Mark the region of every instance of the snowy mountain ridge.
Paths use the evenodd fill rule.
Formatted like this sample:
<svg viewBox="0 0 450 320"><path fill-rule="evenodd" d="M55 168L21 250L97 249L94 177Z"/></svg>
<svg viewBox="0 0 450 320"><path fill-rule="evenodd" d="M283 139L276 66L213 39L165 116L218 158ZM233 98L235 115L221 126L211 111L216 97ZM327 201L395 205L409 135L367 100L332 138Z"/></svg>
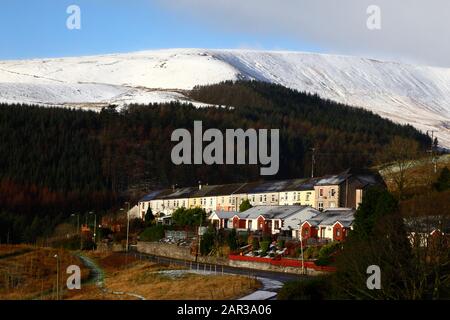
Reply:
<svg viewBox="0 0 450 320"><path fill-rule="evenodd" d="M138 52L134 53L65 58L6 61L0 61L0 102L51 105L95 109L108 104L125 105L131 103L145 103L189 100L182 93L198 85L212 84L227 80L252 79L280 84L290 88L317 94L322 97L346 104L365 108L399 123L408 123L423 131L435 130L441 144L450 148L450 69L405 64L355 57L283 51L225 50L192 49L171 49ZM206 105L197 103L201 107Z"/></svg>

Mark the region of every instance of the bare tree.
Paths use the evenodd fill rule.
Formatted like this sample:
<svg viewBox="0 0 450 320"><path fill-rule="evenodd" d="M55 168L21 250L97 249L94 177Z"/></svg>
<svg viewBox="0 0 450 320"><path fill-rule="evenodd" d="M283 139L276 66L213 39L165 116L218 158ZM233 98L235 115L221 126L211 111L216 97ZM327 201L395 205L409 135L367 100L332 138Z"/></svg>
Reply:
<svg viewBox="0 0 450 320"><path fill-rule="evenodd" d="M395 137L391 142L384 150L383 152L378 155L378 161L382 167L381 171L386 180L394 185L396 193L400 199L402 198L406 187L412 183L412 176L408 174L408 171L412 169L417 163L417 159L419 155L419 146L417 142L399 137Z"/></svg>

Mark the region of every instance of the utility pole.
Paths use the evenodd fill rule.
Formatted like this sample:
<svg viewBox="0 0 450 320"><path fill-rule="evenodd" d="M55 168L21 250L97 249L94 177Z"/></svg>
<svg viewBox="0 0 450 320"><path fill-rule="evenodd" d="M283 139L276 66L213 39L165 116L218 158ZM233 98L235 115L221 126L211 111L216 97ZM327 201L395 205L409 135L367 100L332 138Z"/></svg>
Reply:
<svg viewBox="0 0 450 320"><path fill-rule="evenodd" d="M313 148L311 149L312 151L312 156L311 171L311 178L314 178L315 161L315 150L317 149Z"/></svg>
<svg viewBox="0 0 450 320"><path fill-rule="evenodd" d="M126 246L126 251L128 255L129 247L129 219L130 203L128 202L124 203L127 204L127 229Z"/></svg>
<svg viewBox="0 0 450 320"><path fill-rule="evenodd" d="M203 217L201 213L200 216L200 224L197 231L198 243L197 245L196 256L195 262L197 262L201 244L201 236L200 232L202 225L203 221Z"/></svg>
<svg viewBox="0 0 450 320"><path fill-rule="evenodd" d="M54 258L56 258L56 269L57 273L56 284L56 300L59 300L59 257L57 253L56 255L55 253Z"/></svg>
<svg viewBox="0 0 450 320"><path fill-rule="evenodd" d="M434 172L436 175L437 171L437 162L434 156L434 133L438 131L433 130L429 130L428 132L427 130L427 136L431 131L431 141L430 150L427 151L430 153L431 161L434 167Z"/></svg>
<svg viewBox="0 0 450 320"><path fill-rule="evenodd" d="M301 228L300 231L300 236L301 252L302 268L302 274L305 274L304 262L304 258L303 243L303 233Z"/></svg>

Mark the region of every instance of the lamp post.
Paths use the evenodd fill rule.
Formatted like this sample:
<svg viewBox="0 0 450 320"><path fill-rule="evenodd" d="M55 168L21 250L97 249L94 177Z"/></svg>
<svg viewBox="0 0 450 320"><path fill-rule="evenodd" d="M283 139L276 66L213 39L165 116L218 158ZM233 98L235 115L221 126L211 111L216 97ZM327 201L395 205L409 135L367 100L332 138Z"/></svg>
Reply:
<svg viewBox="0 0 450 320"><path fill-rule="evenodd" d="M79 235L80 239L80 250L82 250L82 236L80 226L80 214L78 213L73 213L75 214L71 214L71 216L77 216L77 234Z"/></svg>
<svg viewBox="0 0 450 320"><path fill-rule="evenodd" d="M55 253L54 258L56 258L56 268L57 272L56 285L56 300L59 300L59 257L57 253L56 255Z"/></svg>
<svg viewBox="0 0 450 320"><path fill-rule="evenodd" d="M126 245L126 251L128 254L129 248L129 218L130 204L129 202L125 202L125 203L127 206L127 228Z"/></svg>
<svg viewBox="0 0 450 320"><path fill-rule="evenodd" d="M300 234L301 251L302 268L302 274L305 274L304 261L303 243L303 234L302 229L301 227Z"/></svg>
<svg viewBox="0 0 450 320"><path fill-rule="evenodd" d="M89 212L90 215L94 215L94 225L93 238L94 246L93 250L94 250L96 242L96 217L97 215L93 212Z"/></svg>

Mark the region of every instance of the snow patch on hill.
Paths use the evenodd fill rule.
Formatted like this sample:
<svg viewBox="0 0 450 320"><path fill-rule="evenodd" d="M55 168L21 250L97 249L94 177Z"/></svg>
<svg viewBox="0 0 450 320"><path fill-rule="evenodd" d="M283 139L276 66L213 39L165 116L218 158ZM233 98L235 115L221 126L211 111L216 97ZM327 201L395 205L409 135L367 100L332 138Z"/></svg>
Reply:
<svg viewBox="0 0 450 320"><path fill-rule="evenodd" d="M185 49L171 49L75 58L45 59L0 62L0 101L11 103L31 103L77 107L90 107L108 104L126 105L133 103L145 103L189 100L182 92L195 86L217 83L225 80L252 79L271 82L302 91L314 93L331 100L365 108L399 123L408 123L423 131L436 130L442 145L450 147L450 69L411 65L353 57L294 52L271 51ZM208 106L197 103L199 107Z"/></svg>

